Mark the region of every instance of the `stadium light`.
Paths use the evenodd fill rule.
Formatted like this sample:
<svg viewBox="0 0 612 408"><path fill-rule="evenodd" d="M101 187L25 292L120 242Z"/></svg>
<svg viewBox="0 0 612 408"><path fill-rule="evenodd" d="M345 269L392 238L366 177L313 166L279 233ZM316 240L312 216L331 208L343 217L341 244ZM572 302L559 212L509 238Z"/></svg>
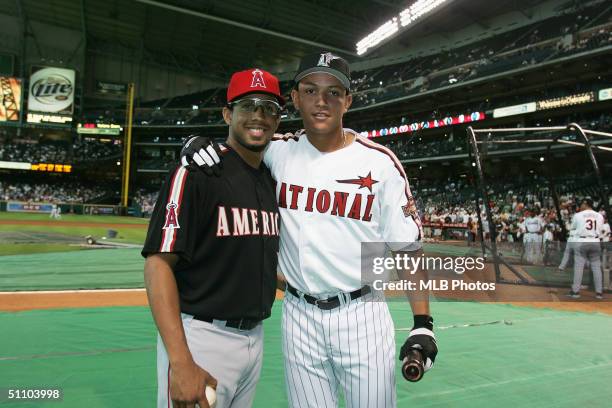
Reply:
<svg viewBox="0 0 612 408"><path fill-rule="evenodd" d="M386 22L373 32L369 34L364 38L356 44L357 52L358 55L362 55L369 49L379 44L385 40L389 38L394 34L399 31L398 21L396 17L395 17L390 20Z"/></svg>
<svg viewBox="0 0 612 408"><path fill-rule="evenodd" d="M370 49L377 46L395 35L400 29L404 29L412 25L421 18L450 0L418 0L400 13L384 23L375 30L356 43L357 55L363 55Z"/></svg>
<svg viewBox="0 0 612 408"><path fill-rule="evenodd" d="M404 10L400 13L400 22L402 27L405 27L413 23L427 13L438 7L449 0L419 0L414 3L408 8Z"/></svg>

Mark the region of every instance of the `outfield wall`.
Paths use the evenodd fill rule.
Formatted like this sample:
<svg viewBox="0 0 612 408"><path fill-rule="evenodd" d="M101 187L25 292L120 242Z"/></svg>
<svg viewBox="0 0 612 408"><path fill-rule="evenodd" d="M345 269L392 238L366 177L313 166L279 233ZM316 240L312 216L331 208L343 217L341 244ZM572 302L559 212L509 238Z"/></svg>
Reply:
<svg viewBox="0 0 612 408"><path fill-rule="evenodd" d="M72 203L61 202L56 204L61 208L61 213L92 215L121 215L121 206L115 205L100 205L94 204ZM54 203L44 202L28 202L11 200L9 201L0 201L0 211L9 212L44 213L50 214ZM138 217L142 217L142 210L138 207L128 207L127 214Z"/></svg>

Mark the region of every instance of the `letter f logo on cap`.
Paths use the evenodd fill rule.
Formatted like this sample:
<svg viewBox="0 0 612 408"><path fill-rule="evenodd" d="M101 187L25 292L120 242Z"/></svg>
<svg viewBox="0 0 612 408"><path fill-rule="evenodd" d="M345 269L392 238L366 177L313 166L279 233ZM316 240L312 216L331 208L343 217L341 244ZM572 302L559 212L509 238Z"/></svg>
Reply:
<svg viewBox="0 0 612 408"><path fill-rule="evenodd" d="M251 88L261 87L262 88L267 88L265 82L264 83L263 73L260 69L256 69L252 71L253 78L252 79Z"/></svg>
<svg viewBox="0 0 612 408"><path fill-rule="evenodd" d="M339 59L340 58L336 56L331 53L332 52L328 52L326 53L322 53L318 62L317 66L322 66L329 67L330 62L335 59Z"/></svg>

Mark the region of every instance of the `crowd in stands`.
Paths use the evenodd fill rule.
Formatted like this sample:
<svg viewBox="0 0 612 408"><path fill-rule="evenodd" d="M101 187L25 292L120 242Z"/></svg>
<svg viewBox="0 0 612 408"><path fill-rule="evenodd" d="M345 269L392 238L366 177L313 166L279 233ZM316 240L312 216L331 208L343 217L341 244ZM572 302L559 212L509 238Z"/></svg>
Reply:
<svg viewBox="0 0 612 408"><path fill-rule="evenodd" d="M470 79L481 78L508 70L536 64L571 54L612 44L612 10L602 8L603 1L592 1L571 4L551 18L448 51L443 51L434 55L415 57L409 61L352 73L353 108L359 107L460 83ZM222 125L223 121L220 110L224 103L224 93L222 87L192 94L143 103L136 109L135 120L136 125ZM111 117L116 121L122 122L123 110L91 113L97 117ZM285 81L280 84L284 94L288 97L292 81ZM290 106L286 116L291 119L298 116Z"/></svg>
<svg viewBox="0 0 612 408"><path fill-rule="evenodd" d="M52 184L42 183L38 184L24 183L10 183L0 182L0 200L6 201L11 200L31 202L64 203L87 203L94 202L108 194L108 190L102 186L96 185L86 186L78 182L55 182Z"/></svg>
<svg viewBox="0 0 612 408"><path fill-rule="evenodd" d="M139 206L143 217L150 217L153 211L159 192L155 191L151 192L144 189L139 189L134 195L134 200L135 204Z"/></svg>
<svg viewBox="0 0 612 408"><path fill-rule="evenodd" d="M531 179L517 178L494 182L488 185L489 201L493 220L497 234L497 240L501 242L521 242L521 224L529 214L540 216L549 230L553 233L554 240L562 240L563 228L558 219L551 192L546 180L534 175ZM419 201L425 236L429 238L441 238L443 225L460 225L476 234L478 221L476 199L480 197L472 183L465 179L449 180L444 183L426 186L419 186L418 181L411 187ZM561 216L566 232L570 229L571 220L582 198L589 197L594 200L596 209L601 207L598 190L594 184L592 178L583 178L575 176L556 180ZM485 238L490 232L484 206L481 199L478 199ZM610 192L610 184L604 187Z"/></svg>
<svg viewBox="0 0 612 408"><path fill-rule="evenodd" d="M66 144L21 143L2 143L0 146L0 160L4 161L33 163L46 162L59 163L61 164L70 162L68 158L69 154Z"/></svg>
<svg viewBox="0 0 612 408"><path fill-rule="evenodd" d="M84 139L82 140L76 140L72 146L72 153L73 157L76 162L83 160L95 160L112 158L121 156L123 153L123 146L119 140L112 142L100 142L93 140L88 140Z"/></svg>
<svg viewBox="0 0 612 408"><path fill-rule="evenodd" d="M7 139L0 144L0 161L36 163L52 163L65 164L87 160L87 161L119 157L122 153L122 146L119 140L117 143L107 142L101 142L94 140L76 140L71 144L64 142L38 142L33 140L27 141L13 142Z"/></svg>

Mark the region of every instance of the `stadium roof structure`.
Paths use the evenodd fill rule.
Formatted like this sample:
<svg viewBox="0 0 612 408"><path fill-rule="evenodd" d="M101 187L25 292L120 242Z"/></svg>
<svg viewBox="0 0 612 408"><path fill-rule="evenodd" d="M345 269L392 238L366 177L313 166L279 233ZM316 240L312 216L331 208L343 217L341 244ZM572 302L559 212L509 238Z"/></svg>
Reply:
<svg viewBox="0 0 612 408"><path fill-rule="evenodd" d="M112 54L118 52L117 47L133 51L132 55L141 55L144 60L182 70L222 76L235 69L258 65L266 67L296 64L301 56L324 49L337 52L353 61L357 60L355 43L410 3L405 0L337 0L330 2L315 0L297 0L289 2L282 0L253 1L230 0L221 1L155 0L0 0L0 12L29 20L81 31L86 42L88 53ZM525 11L544 0L454 0L430 17L393 40L394 46L409 46L409 41L435 32L443 35L471 24L477 24L487 29L485 19L511 11L521 12L530 17Z"/></svg>

